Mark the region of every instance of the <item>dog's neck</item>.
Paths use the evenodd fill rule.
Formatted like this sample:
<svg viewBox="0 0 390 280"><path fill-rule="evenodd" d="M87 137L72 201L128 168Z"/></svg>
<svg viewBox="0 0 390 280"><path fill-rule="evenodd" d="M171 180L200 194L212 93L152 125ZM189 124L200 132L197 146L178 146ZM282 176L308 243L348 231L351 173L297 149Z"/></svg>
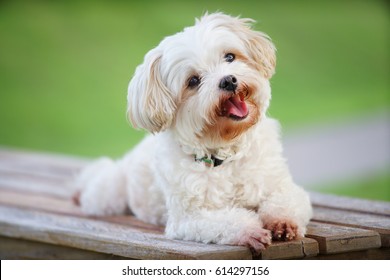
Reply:
<svg viewBox="0 0 390 280"><path fill-rule="evenodd" d="M217 158L213 155L209 156L205 156L201 158L197 158L196 154L195 156L194 154L194 159L196 162L203 163L207 166L210 167L216 167L222 165L222 163L225 161Z"/></svg>
<svg viewBox="0 0 390 280"><path fill-rule="evenodd" d="M231 145L226 145L222 147L216 148L209 148L204 146L198 145L192 145L178 141L182 151L189 156L193 157L195 162L203 163L207 166L212 167L216 167L225 163L232 161L241 156L245 153L244 143L246 143L246 136L244 135L232 143Z"/></svg>
<svg viewBox="0 0 390 280"><path fill-rule="evenodd" d="M215 149L209 149L193 153L194 158L196 162L204 162L207 166L212 167L216 167L223 164L226 161L228 161L232 159L237 152L238 147L234 146L230 147L227 147Z"/></svg>

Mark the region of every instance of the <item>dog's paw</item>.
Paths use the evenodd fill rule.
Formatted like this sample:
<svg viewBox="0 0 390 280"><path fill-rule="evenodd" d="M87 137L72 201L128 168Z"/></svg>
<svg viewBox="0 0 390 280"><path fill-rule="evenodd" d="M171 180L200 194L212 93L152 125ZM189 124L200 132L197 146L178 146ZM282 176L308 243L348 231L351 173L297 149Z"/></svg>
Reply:
<svg viewBox="0 0 390 280"><path fill-rule="evenodd" d="M298 229L297 225L293 222L286 220L274 220L276 221L269 222L265 224L264 228L270 230L272 234L272 239L276 241L289 241L294 239L299 236L298 235L297 229Z"/></svg>
<svg viewBox="0 0 390 280"><path fill-rule="evenodd" d="M249 247L253 252L257 254L264 250L267 246L271 244L272 239L271 232L268 230L263 228L259 225L260 226L252 227L248 228L241 231L239 235L237 245Z"/></svg>

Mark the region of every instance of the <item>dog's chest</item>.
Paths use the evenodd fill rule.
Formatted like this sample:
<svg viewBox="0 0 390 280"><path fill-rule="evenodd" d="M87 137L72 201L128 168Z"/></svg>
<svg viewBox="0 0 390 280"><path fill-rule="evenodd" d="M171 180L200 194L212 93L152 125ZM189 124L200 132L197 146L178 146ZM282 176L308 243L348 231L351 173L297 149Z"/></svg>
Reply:
<svg viewBox="0 0 390 280"><path fill-rule="evenodd" d="M261 175L257 170L245 166L245 164L239 169L236 165L228 166L220 166L215 168L211 172L207 172L208 184L206 192L205 201L217 207L238 206L248 208L257 208L263 197L264 191L263 180Z"/></svg>

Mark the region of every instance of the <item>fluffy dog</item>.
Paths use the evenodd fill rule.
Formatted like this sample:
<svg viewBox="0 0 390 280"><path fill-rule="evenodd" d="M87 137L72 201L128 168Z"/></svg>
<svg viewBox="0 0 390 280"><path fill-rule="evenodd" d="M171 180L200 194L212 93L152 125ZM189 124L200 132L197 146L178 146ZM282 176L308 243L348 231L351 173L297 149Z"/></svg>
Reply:
<svg viewBox="0 0 390 280"><path fill-rule="evenodd" d="M253 20L236 18L219 13L205 15L192 26L172 36L166 37L158 46L147 53L142 64L138 66L128 88L128 117L134 127L148 130L151 134L122 159L115 161L105 158L97 161L81 173L77 181L79 188L79 201L84 212L91 215L111 215L124 213L129 208L134 215L145 222L165 226L166 235L170 238L202 242L248 246L258 253L274 240L290 240L303 236L312 213L308 195L294 183L282 154L278 122L265 116L271 97L270 80L275 70L275 47L268 36L251 28Z"/></svg>

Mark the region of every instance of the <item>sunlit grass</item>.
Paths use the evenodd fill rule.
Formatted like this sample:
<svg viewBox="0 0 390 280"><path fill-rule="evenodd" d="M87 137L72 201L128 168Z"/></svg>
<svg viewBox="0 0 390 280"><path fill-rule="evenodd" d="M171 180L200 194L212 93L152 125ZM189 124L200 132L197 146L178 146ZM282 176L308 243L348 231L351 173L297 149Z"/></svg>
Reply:
<svg viewBox="0 0 390 280"><path fill-rule="evenodd" d="M390 201L390 174L388 170L382 173L374 175L370 177L364 179L360 179L352 180L346 182L342 182L328 186L319 187L317 190L321 192L335 194L339 195L350 196L369 199L376 200L386 201Z"/></svg>

